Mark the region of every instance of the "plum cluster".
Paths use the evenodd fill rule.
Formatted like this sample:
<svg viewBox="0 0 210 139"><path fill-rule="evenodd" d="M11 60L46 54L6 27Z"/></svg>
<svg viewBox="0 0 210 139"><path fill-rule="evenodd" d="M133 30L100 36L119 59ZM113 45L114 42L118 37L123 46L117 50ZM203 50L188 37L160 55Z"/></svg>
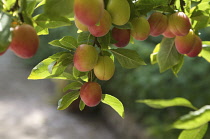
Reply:
<svg viewBox="0 0 210 139"><path fill-rule="evenodd" d="M84 0L75 0L74 3L75 24L77 28L83 31L89 31L93 36L97 37L101 37L105 35L110 31L112 24L119 25L124 25L129 21L130 17L130 8L129 4L127 0L110 0L107 5L105 10L103 0L93 0L89 3ZM109 80L113 75L115 70L115 66L113 60L109 56L103 55L99 55L99 53L95 47L87 44L83 44L77 47L75 52L73 61L74 63L74 67L78 70L82 72L87 72L93 70L95 76L100 80ZM102 94L101 88L99 84L95 82L90 81L82 85L80 92L80 96L82 100L86 105L91 107L96 105L100 102ZM116 5L119 5L117 9ZM130 34L130 30L128 33ZM130 38L128 41L129 42Z"/></svg>
<svg viewBox="0 0 210 139"><path fill-rule="evenodd" d="M94 0L88 3L84 0L75 0L74 6L75 18L75 23L78 28L83 31L89 31L93 36L97 37L101 37L107 34L111 30L112 38L117 41L114 45L118 47L123 47L127 46L130 41L130 38L133 37L134 39L142 41L147 39L149 35L156 37L157 36L162 35L168 38L175 38L175 44L177 51L181 54L185 54L190 57L196 57L201 52L202 48L202 41L199 36L195 34L191 28L191 24L189 19L185 13L181 12L177 12L167 16L159 12L152 13L148 19L142 16L130 19L130 8L129 3L125 0L109 0L106 6L106 10L103 0ZM111 29L112 24L120 26L125 24L129 22L129 19L131 24L131 29L125 29L114 27Z"/></svg>
<svg viewBox="0 0 210 139"><path fill-rule="evenodd" d="M93 70L96 77L100 80L110 80L113 75L115 70L115 66L113 60L108 56L100 56L96 48L93 46L85 44L81 44L83 45L79 45L74 54L73 62L76 69L82 72L87 72ZM80 92L80 96L83 101L86 105L91 107L94 106L95 106L100 102L102 93L101 88L99 84L95 82L87 82L81 87Z"/></svg>
<svg viewBox="0 0 210 139"><path fill-rule="evenodd" d="M193 30L191 28L191 24L189 19L185 13L181 12L177 12L173 14L171 14L168 18L168 24L167 28L163 34L166 37L171 38L175 37L175 44L177 51L181 54L185 54L190 57L196 57L201 52L202 48L202 41L199 36L195 34Z"/></svg>
<svg viewBox="0 0 210 139"><path fill-rule="evenodd" d="M12 38L11 42L5 51L1 52L0 51L0 55L3 55L7 50L8 49L12 50L16 55L20 57L25 59L33 57L36 53L39 45L39 38L35 30L31 25L26 24L22 24L20 25L15 25L14 29L13 27L12 30Z"/></svg>
<svg viewBox="0 0 210 139"><path fill-rule="evenodd" d="M143 40L147 39L149 35L156 37L157 36L162 35L167 38L175 38L175 46L177 50L180 54L185 54L190 57L196 57L201 52L202 48L202 41L199 36L195 34L193 30L191 28L191 24L189 18L182 12L177 12L167 16L161 13L157 12L151 14L147 21L144 17L138 17L131 20L132 28L130 29L121 29L113 28L112 32L112 36L115 40L119 41L115 44L115 46L120 47L124 47L128 44L130 40L130 36L137 40Z"/></svg>
<svg viewBox="0 0 210 139"><path fill-rule="evenodd" d="M198 55L201 51L202 47L202 40L195 33L191 28L191 24L190 20L184 12L176 12L172 14L168 15L163 14L159 12L152 13L148 19L143 16L130 17L130 6L127 0L109 0L105 6L104 0L93 0L89 3L85 0L74 0L74 14L75 24L78 29L82 31L89 31L92 35L96 37L100 37L105 36L111 29L111 37L117 41L113 44L118 47L123 47L127 46L130 41L131 37L132 37L136 40L142 41L147 39L150 35L155 37L161 35L167 38L174 38L175 46L177 50L180 54L185 54L190 57L194 57ZM96 47L85 44L81 44L76 50L74 56L74 65L80 72L85 72L93 70L96 77L101 80L109 80L113 76L115 68L114 62L109 56L101 55L100 50L96 49ZM98 91L89 91L92 89L86 89L91 87L93 83L95 87L92 88L101 88L93 82L88 82L83 85L80 91L80 95L85 104L89 106L93 106L89 101L90 98L85 95L90 95L96 96L95 101L94 106L98 104L99 102L99 97L101 93L101 89L95 89ZM121 26L129 23L131 25L130 28L125 28Z"/></svg>

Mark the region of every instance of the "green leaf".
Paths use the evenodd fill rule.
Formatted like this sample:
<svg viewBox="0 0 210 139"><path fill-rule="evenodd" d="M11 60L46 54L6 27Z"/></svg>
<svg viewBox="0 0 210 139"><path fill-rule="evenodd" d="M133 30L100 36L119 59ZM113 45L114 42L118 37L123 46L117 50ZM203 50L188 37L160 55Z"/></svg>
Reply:
<svg viewBox="0 0 210 139"><path fill-rule="evenodd" d="M50 44L50 45L66 49L71 51L73 49L77 48L77 42L75 38L74 40L74 38L70 36L66 36L61 39L59 40L54 40L48 43Z"/></svg>
<svg viewBox="0 0 210 139"><path fill-rule="evenodd" d="M182 57L182 55L178 53L178 52L175 47L174 42L174 38L170 39L172 38L163 38L163 39L160 44L160 49L157 56L157 60L159 65L160 72L163 72L169 69L178 64L180 60Z"/></svg>
<svg viewBox="0 0 210 139"><path fill-rule="evenodd" d="M93 45L94 41L95 41L95 37L88 32L83 32L79 33L77 40L78 45L85 44Z"/></svg>
<svg viewBox="0 0 210 139"><path fill-rule="evenodd" d="M192 25L195 30L197 30L207 27L208 24L210 19L210 5L209 1L207 1L205 2L199 3L196 7L192 8L191 13L192 13L191 18L193 20L193 24Z"/></svg>
<svg viewBox="0 0 210 139"><path fill-rule="evenodd" d="M6 51L9 46L10 43L12 38L12 34L10 30L11 23L12 21L12 17L9 15L3 12L0 12L0 52L2 52Z"/></svg>
<svg viewBox="0 0 210 139"><path fill-rule="evenodd" d="M190 129L197 128L203 125L204 124L208 123L210 120L210 105L207 105L203 107L196 111L193 111L188 114L185 115L180 118L175 122L173 123L172 127L178 129Z"/></svg>
<svg viewBox="0 0 210 139"><path fill-rule="evenodd" d="M120 100L119 100L113 96L112 96L108 94L102 94L102 98L101 102L106 104L110 106L123 118L124 118L124 109L123 105Z"/></svg>
<svg viewBox="0 0 210 139"><path fill-rule="evenodd" d="M97 39L100 45L101 45L101 49L103 50L107 50L110 43L111 37L110 36L110 32L108 33L104 36L102 37L98 37Z"/></svg>
<svg viewBox="0 0 210 139"><path fill-rule="evenodd" d="M48 66L48 70L50 74L52 74L53 68L57 62L58 61L54 61L49 65Z"/></svg>
<svg viewBox="0 0 210 139"><path fill-rule="evenodd" d="M34 27L37 33L37 35L48 35L49 33L48 28L43 28L37 25L35 26Z"/></svg>
<svg viewBox="0 0 210 139"><path fill-rule="evenodd" d="M58 108L56 109L60 110L63 110L69 107L73 101L75 101L79 96L79 91L73 91L69 93L68 93L61 98L58 102Z"/></svg>
<svg viewBox="0 0 210 139"><path fill-rule="evenodd" d="M123 29L131 29L132 27L132 26L131 22L127 22L125 25L121 25L121 26L113 24L116 28Z"/></svg>
<svg viewBox="0 0 210 139"><path fill-rule="evenodd" d="M70 36L67 36L63 37L63 38L59 40L61 44L65 47L70 50L72 49L76 49L77 47L77 40L74 38Z"/></svg>
<svg viewBox="0 0 210 139"><path fill-rule="evenodd" d="M64 79L62 78L68 79L68 75L70 80L71 79L73 78L72 75L68 74L63 74L68 65L73 62L72 61L73 55L71 53L65 52L59 52L49 57L41 62L36 66L32 69L31 73L28 78L29 79L37 80L38 79L49 79L47 78L61 79L59 78ZM49 65L51 65L53 63L53 66L50 67L53 70L49 72ZM56 62L56 64L54 64L55 60Z"/></svg>
<svg viewBox="0 0 210 139"><path fill-rule="evenodd" d="M65 92L69 90L79 90L81 88L82 84L83 83L77 82L73 82L69 84L63 88L63 92Z"/></svg>
<svg viewBox="0 0 210 139"><path fill-rule="evenodd" d="M210 41L202 41L203 47L201 53L198 55L200 56L207 60L209 63L210 61Z"/></svg>
<svg viewBox="0 0 210 139"><path fill-rule="evenodd" d="M176 65L172 67L172 70L175 76L177 76L178 73L181 69L184 63L184 55L181 55L180 61L179 61L177 65L176 63Z"/></svg>
<svg viewBox="0 0 210 139"><path fill-rule="evenodd" d="M81 100L80 99L79 108L81 112L85 107L85 103Z"/></svg>
<svg viewBox="0 0 210 139"><path fill-rule="evenodd" d="M35 9L37 2L36 0L32 0L32 1L27 0L27 3L26 12L30 17L32 15Z"/></svg>
<svg viewBox="0 0 210 139"><path fill-rule="evenodd" d="M180 133L182 134L180 134L178 139L203 139L204 136L208 128L208 124L205 124L200 127L193 129L185 130Z"/></svg>
<svg viewBox="0 0 210 139"><path fill-rule="evenodd" d="M139 0L135 3L135 7L138 11L140 13L143 15L146 14L152 10L156 8L159 8L165 11L168 10L164 8L167 7L168 7L169 3L170 5L171 0Z"/></svg>
<svg viewBox="0 0 210 139"><path fill-rule="evenodd" d="M26 0L21 0L19 3L20 8L18 9L20 13L21 12L24 22L25 23L29 24L33 26L33 22L31 18L31 15L28 13L32 12L32 14L34 10L33 6L32 8L30 2ZM28 7L29 5L30 7ZM33 9L30 9L31 8Z"/></svg>
<svg viewBox="0 0 210 139"><path fill-rule="evenodd" d="M157 44L152 53L150 56L150 60L151 64L156 64L157 62L157 55L160 48L160 44Z"/></svg>
<svg viewBox="0 0 210 139"><path fill-rule="evenodd" d="M122 67L130 69L132 68L136 68L140 66L141 65L146 65L146 64L139 55L136 51L128 49L120 48L116 49L111 49L111 51L113 54L117 59L121 65Z"/></svg>
<svg viewBox="0 0 210 139"><path fill-rule="evenodd" d="M67 48L61 44L59 40L54 40L48 43L50 44L50 45L58 47L63 48L68 50L68 48Z"/></svg>
<svg viewBox="0 0 210 139"><path fill-rule="evenodd" d="M1 0L3 3L5 11L6 10L10 10L10 8L14 5L16 0Z"/></svg>
<svg viewBox="0 0 210 139"><path fill-rule="evenodd" d="M46 2L44 6L44 13L49 16L53 17L54 16L60 16L73 17L73 6L74 0L46 0Z"/></svg>
<svg viewBox="0 0 210 139"><path fill-rule="evenodd" d="M35 8L36 9L41 6L45 4L46 2L46 0L41 0L37 5Z"/></svg>
<svg viewBox="0 0 210 139"><path fill-rule="evenodd" d="M47 79L57 79L68 80L75 81L76 80L73 76L72 74L65 72L61 73L63 74L51 76L44 78Z"/></svg>
<svg viewBox="0 0 210 139"><path fill-rule="evenodd" d="M33 18L37 25L43 28L56 28L64 26L68 26L71 25L71 21L67 18L62 16L55 16L49 17L48 15L44 14L40 14L38 15Z"/></svg>
<svg viewBox="0 0 210 139"><path fill-rule="evenodd" d="M74 67L73 68L72 73L73 71L73 76L76 78L80 77L85 76L89 73L87 72L81 72Z"/></svg>
<svg viewBox="0 0 210 139"><path fill-rule="evenodd" d="M141 100L137 100L138 103L143 103L153 108L161 109L169 107L177 106L181 106L188 107L194 109L198 109L192 105L191 102L190 102L186 99L185 98L181 98L177 97L178 98L170 99L149 99Z"/></svg>

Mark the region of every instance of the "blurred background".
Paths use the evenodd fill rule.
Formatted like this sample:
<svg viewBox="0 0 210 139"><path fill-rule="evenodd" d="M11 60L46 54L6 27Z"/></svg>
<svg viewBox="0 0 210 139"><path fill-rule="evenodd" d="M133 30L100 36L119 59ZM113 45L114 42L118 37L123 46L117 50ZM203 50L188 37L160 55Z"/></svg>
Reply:
<svg viewBox="0 0 210 139"><path fill-rule="evenodd" d="M134 69L123 69L116 60L116 71L114 76L111 80L104 82L100 82L103 88L103 93L110 94L120 99L123 103L125 107L125 119L123 119L112 109L104 104L101 104L94 108L86 108L80 113L77 100L67 110L61 111L57 111L57 102L63 94L61 89L68 83L61 80L27 80L28 75L34 66L44 59L51 55L60 51L64 51L63 49L51 46L47 43L55 39L59 39L68 35L77 37L77 28L73 25L71 26L50 30L50 34L46 36L40 36L40 46L38 52L33 58L26 60L21 59L15 56L11 51L7 51L4 55L0 57L0 112L0 139L85 139L120 139L176 139L182 130L167 130L167 126L177 119L180 116L188 113L191 109L180 107L170 108L159 110L151 108L143 104L134 102L139 99L168 99L176 97L183 97L191 101L193 105L199 108L210 103L210 73L210 64L202 58L191 58L185 57L185 62L177 78L170 70L161 74L157 65L151 65L149 57L157 43L161 42L162 36L156 37L150 37L145 41L135 41L135 44L131 44L126 48L137 50L148 65ZM210 28L201 31L201 38L205 41L210 41ZM210 132L207 132L206 138L210 138Z"/></svg>

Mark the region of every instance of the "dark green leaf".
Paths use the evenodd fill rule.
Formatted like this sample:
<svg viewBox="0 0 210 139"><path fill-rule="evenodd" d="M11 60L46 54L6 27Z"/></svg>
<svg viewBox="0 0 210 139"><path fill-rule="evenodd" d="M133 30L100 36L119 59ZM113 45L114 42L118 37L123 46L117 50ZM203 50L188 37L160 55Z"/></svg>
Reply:
<svg viewBox="0 0 210 139"><path fill-rule="evenodd" d="M198 109L194 107L187 99L183 98L177 98L179 97L172 99L158 99L154 100L156 99L152 100L154 99L137 100L138 103L143 103L153 108L161 109L169 107L177 106L181 106L188 107L194 109Z"/></svg>
<svg viewBox="0 0 210 139"><path fill-rule="evenodd" d="M149 12L154 9L159 8L165 11L166 11L168 10L164 8L166 7L167 8L171 1L172 0L138 0L135 4L136 8L140 14L145 15Z"/></svg>
<svg viewBox="0 0 210 139"><path fill-rule="evenodd" d="M208 124L205 124L200 127L194 129L184 130L180 133L182 134L180 134L178 139L203 139L204 136L208 128Z"/></svg>
<svg viewBox="0 0 210 139"><path fill-rule="evenodd" d="M81 88L82 84L83 83L77 82L73 82L69 84L63 88L63 92L65 92L69 90L79 90Z"/></svg>
<svg viewBox="0 0 210 139"><path fill-rule="evenodd" d="M101 45L101 49L103 50L107 50L110 43L111 38L110 35L110 31L109 33L102 37L98 37L97 39L100 45Z"/></svg>
<svg viewBox="0 0 210 139"><path fill-rule="evenodd" d="M74 0L46 0L46 2L44 6L44 13L47 14L47 15L52 17L57 16L63 16L72 17L73 15L73 6Z"/></svg>
<svg viewBox="0 0 210 139"><path fill-rule="evenodd" d="M0 52L2 52L6 51L9 46L10 43L12 38L12 34L10 30L11 23L12 21L12 17L9 15L3 12L0 12Z"/></svg>
<svg viewBox="0 0 210 139"><path fill-rule="evenodd" d="M43 14L39 14L41 15L38 15L34 17L34 21L35 21L37 25L43 28L56 28L64 26L68 26L71 25L71 21L67 18L62 16L56 16L48 17L50 16Z"/></svg>
<svg viewBox="0 0 210 139"><path fill-rule="evenodd" d="M0 3L0 12L3 8L3 4L1 0Z"/></svg>
<svg viewBox="0 0 210 139"><path fill-rule="evenodd" d="M67 36L63 37L63 38L59 40L61 44L70 50L72 49L76 49L77 47L77 40L74 38L70 36Z"/></svg>
<svg viewBox="0 0 210 139"><path fill-rule="evenodd" d="M205 106L200 109L196 111L193 111L188 114L183 116L172 125L173 128L180 129L190 129L197 128L203 125L204 124L208 123L210 120L210 105L207 105Z"/></svg>
<svg viewBox="0 0 210 139"><path fill-rule="evenodd" d="M130 69L132 68L136 68L140 66L141 65L146 65L146 63L142 60L137 52L133 50L127 49L120 48L116 49L111 49L111 51L113 54L117 59L121 65L122 67Z"/></svg>
<svg viewBox="0 0 210 139"><path fill-rule="evenodd" d="M80 99L79 108L81 112L85 107L85 105L83 101L81 100Z"/></svg>
<svg viewBox="0 0 210 139"><path fill-rule="evenodd" d="M163 72L171 68L179 63L179 62L182 57L182 55L178 53L178 52L175 47L174 42L174 38L170 39L172 38L163 38L163 39L160 44L160 49L157 56L157 60L159 65L160 71L161 72Z"/></svg>
<svg viewBox="0 0 210 139"><path fill-rule="evenodd" d="M102 97L101 103L102 102L110 106L123 118L124 118L124 107L120 100L119 100L113 96L112 96L108 94L103 94Z"/></svg>
<svg viewBox="0 0 210 139"><path fill-rule="evenodd" d="M56 109L60 110L63 110L69 107L73 101L75 101L79 96L79 91L73 91L69 93L68 93L61 98L58 102L58 108Z"/></svg>
<svg viewBox="0 0 210 139"><path fill-rule="evenodd" d="M88 32L82 32L80 33L79 34L77 40L78 45L85 44L93 45L94 41L95 41L95 37L93 36Z"/></svg>
<svg viewBox="0 0 210 139"><path fill-rule="evenodd" d="M59 79L68 78L69 74L63 74L68 65L73 62L72 61L73 55L71 53L65 52L60 52L58 53L53 55L49 57L41 62L36 66L32 69L31 73L28 78L29 79L34 79L32 80L41 79L55 78ZM49 65L51 64L56 61L56 63L53 67L52 69L52 73L50 73L48 69L49 69ZM72 74L70 78L69 76L70 80L72 78ZM62 56L63 55L66 57L63 57ZM62 58L61 60L61 56L62 57Z"/></svg>

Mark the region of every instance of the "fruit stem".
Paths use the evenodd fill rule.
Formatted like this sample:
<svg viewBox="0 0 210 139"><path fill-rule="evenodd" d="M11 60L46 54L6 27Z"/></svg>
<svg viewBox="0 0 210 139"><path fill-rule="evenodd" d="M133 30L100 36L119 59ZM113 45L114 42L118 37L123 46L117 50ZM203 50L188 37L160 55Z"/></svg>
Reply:
<svg viewBox="0 0 210 139"><path fill-rule="evenodd" d="M97 45L100 49L100 53L103 55L102 47L101 46L97 39L97 38L96 36L93 44L93 46Z"/></svg>
<svg viewBox="0 0 210 139"><path fill-rule="evenodd" d="M93 46L97 45L100 49L101 47L101 46L97 39L97 38L96 36L93 44Z"/></svg>
<svg viewBox="0 0 210 139"><path fill-rule="evenodd" d="M185 10L184 11L185 1L184 0L180 0L180 6L182 11L184 12Z"/></svg>
<svg viewBox="0 0 210 139"><path fill-rule="evenodd" d="M88 81L91 82L93 81L93 71L92 69L89 73Z"/></svg>

